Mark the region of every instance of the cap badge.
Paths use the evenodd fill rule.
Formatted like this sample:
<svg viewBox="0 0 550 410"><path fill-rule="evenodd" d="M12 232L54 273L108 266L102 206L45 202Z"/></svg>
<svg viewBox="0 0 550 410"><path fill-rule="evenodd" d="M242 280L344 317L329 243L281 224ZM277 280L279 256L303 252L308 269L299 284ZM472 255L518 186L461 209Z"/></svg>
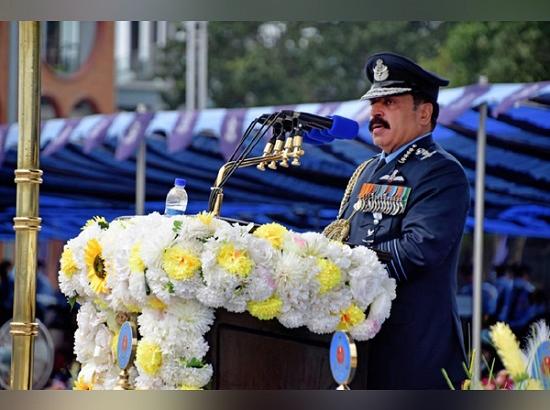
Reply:
<svg viewBox="0 0 550 410"><path fill-rule="evenodd" d="M377 81L382 81L386 80L389 76L389 72L388 68L384 63L382 59L378 59L376 62L376 65L373 70L374 74L374 80Z"/></svg>

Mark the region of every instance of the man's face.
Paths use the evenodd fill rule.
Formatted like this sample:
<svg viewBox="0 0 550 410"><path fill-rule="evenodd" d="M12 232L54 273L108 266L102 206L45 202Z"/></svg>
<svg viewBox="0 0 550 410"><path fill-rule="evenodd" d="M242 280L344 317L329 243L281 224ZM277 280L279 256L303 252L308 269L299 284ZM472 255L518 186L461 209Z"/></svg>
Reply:
<svg viewBox="0 0 550 410"><path fill-rule="evenodd" d="M430 103L421 103L415 109L413 98L409 93L404 95L389 96L371 99L371 115L369 127L372 135L374 144L381 148L386 153L391 153L403 145L421 135L431 130L430 120L433 108Z"/></svg>

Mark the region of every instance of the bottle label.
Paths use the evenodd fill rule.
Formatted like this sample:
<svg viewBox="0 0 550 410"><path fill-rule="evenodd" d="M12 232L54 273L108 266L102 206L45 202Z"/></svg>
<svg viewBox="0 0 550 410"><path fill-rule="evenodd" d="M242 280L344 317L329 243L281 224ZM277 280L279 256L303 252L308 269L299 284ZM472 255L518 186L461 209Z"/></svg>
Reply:
<svg viewBox="0 0 550 410"><path fill-rule="evenodd" d="M185 211L173 208L166 208L165 213L165 215L172 216L179 215L183 215Z"/></svg>

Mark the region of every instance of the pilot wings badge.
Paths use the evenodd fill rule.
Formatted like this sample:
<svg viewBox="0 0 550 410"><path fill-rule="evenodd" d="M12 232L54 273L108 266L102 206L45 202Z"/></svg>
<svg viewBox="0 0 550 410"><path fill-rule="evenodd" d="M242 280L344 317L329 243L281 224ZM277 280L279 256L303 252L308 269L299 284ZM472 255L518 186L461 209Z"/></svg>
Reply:
<svg viewBox="0 0 550 410"><path fill-rule="evenodd" d="M390 183L395 182L393 181L400 182L404 182L404 178L400 175L398 175L399 171L398 169L394 169L392 173L389 175L387 174L381 177L380 178L379 180L387 181Z"/></svg>

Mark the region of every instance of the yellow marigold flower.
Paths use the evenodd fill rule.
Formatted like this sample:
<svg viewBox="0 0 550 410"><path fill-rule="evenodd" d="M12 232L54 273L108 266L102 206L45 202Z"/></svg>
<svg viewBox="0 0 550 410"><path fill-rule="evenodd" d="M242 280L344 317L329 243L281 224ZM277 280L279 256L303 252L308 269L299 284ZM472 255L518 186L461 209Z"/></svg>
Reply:
<svg viewBox="0 0 550 410"><path fill-rule="evenodd" d="M341 271L339 267L331 261L326 258L317 258L317 264L320 269L317 278L321 286L320 291L321 294L328 292L339 284L340 284L342 277Z"/></svg>
<svg viewBox="0 0 550 410"><path fill-rule="evenodd" d="M525 390L544 390L544 386L542 384L540 380L529 378L526 383Z"/></svg>
<svg viewBox="0 0 550 410"><path fill-rule="evenodd" d="M179 390L191 391L200 390L204 390L201 388L189 385L181 385L179 388Z"/></svg>
<svg viewBox="0 0 550 410"><path fill-rule="evenodd" d="M167 306L166 305L164 302L155 296L151 296L148 300L148 305L152 308L161 311L165 310Z"/></svg>
<svg viewBox="0 0 550 410"><path fill-rule="evenodd" d="M490 334L493 343L506 369L514 380L515 382L519 382L527 377L526 370L526 362L520 349L519 344L515 336L507 324L499 322L491 327Z"/></svg>
<svg viewBox="0 0 550 410"><path fill-rule="evenodd" d="M254 236L268 240L275 249L281 249L283 244L284 237L288 230L283 226L279 224L275 223L269 223L261 226L255 230L253 234Z"/></svg>
<svg viewBox="0 0 550 410"><path fill-rule="evenodd" d="M247 305L247 309L251 315L261 320L269 320L274 318L280 313L283 303L281 299L275 296L273 296L263 301L250 301Z"/></svg>
<svg viewBox="0 0 550 410"><path fill-rule="evenodd" d="M222 245L217 256L217 262L220 266L236 276L247 277L254 267L254 262L249 256L247 250L236 249L232 243L227 243Z"/></svg>
<svg viewBox="0 0 550 410"><path fill-rule="evenodd" d="M73 390L88 391L93 390L93 384L94 383L85 381L83 376L81 374L74 382Z"/></svg>
<svg viewBox="0 0 550 410"><path fill-rule="evenodd" d="M94 238L87 242L84 252L84 258L87 270L87 276L90 282L90 286L95 293L106 293L107 291L106 281L107 275L107 271L104 260L102 256L102 249L98 240Z"/></svg>
<svg viewBox="0 0 550 410"><path fill-rule="evenodd" d="M366 316L364 312L355 304L351 304L346 310L342 311L340 317L340 321L337 327L338 330L346 331L350 329L364 321Z"/></svg>
<svg viewBox="0 0 550 410"><path fill-rule="evenodd" d="M60 269L63 274L69 278L70 278L78 271L78 267L76 262L72 251L69 247L65 245L63 252L61 256L60 265Z"/></svg>
<svg viewBox="0 0 550 410"><path fill-rule="evenodd" d="M136 361L138 365L142 368L144 372L153 377L158 371L162 365L162 353L160 348L157 344L145 341L140 341L138 344L136 354Z"/></svg>
<svg viewBox="0 0 550 410"><path fill-rule="evenodd" d="M129 259L129 268L132 273L143 273L146 267L140 255L141 243L138 242L131 247Z"/></svg>
<svg viewBox="0 0 550 410"><path fill-rule="evenodd" d="M201 260L193 253L176 246L165 249L162 259L162 267L166 272L170 279L175 280L186 280L191 278L201 269Z"/></svg>
<svg viewBox="0 0 550 410"><path fill-rule="evenodd" d="M208 212L204 211L200 213L195 216L199 219L199 221L205 225L209 225L212 223L214 216L215 215L211 212Z"/></svg>

